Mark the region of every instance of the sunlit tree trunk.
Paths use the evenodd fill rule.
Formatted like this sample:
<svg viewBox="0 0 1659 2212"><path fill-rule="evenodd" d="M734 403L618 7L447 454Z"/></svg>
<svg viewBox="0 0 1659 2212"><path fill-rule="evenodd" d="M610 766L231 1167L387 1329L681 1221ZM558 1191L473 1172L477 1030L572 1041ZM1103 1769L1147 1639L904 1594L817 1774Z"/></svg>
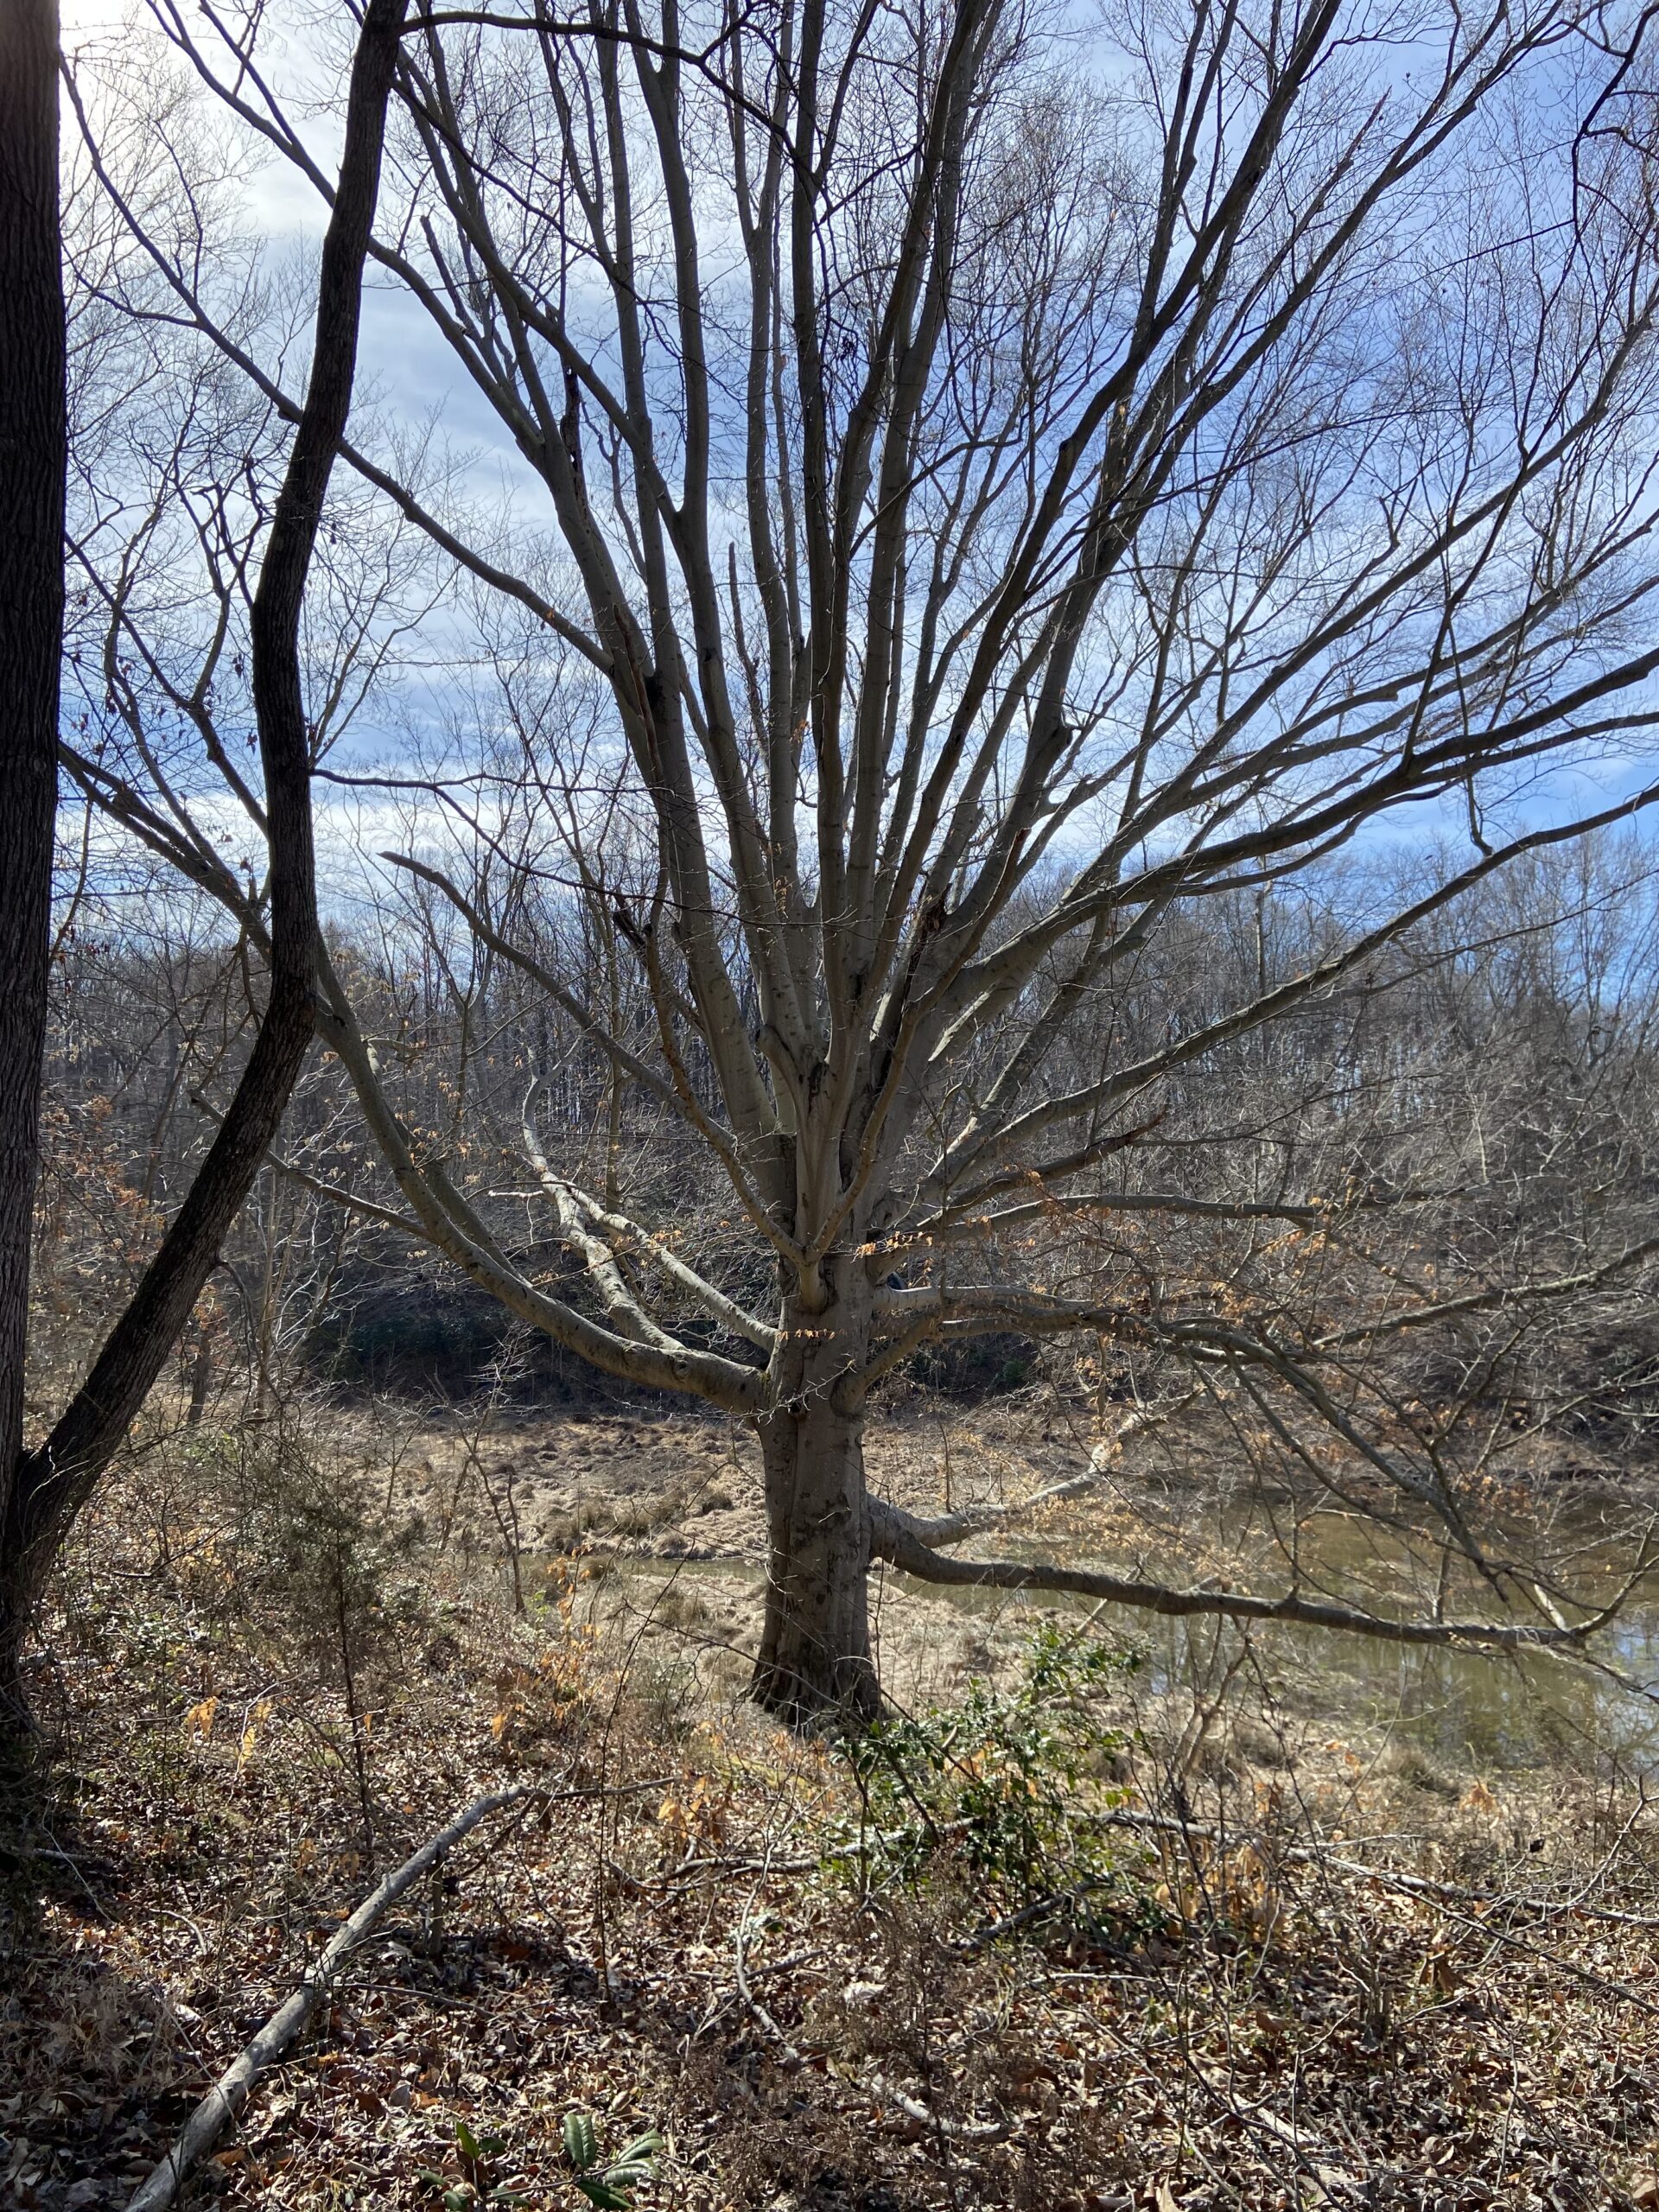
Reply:
<svg viewBox="0 0 1659 2212"><path fill-rule="evenodd" d="M782 1338L773 1361L773 1408L760 1420L768 1538L764 1625L753 1692L764 1708L796 1724L833 1714L853 1720L873 1716L879 1700L869 1639L868 1600L871 1528L864 1480L862 1371L868 1355L870 1317L860 1268L842 1268L822 1305L794 1297L785 1305Z"/></svg>

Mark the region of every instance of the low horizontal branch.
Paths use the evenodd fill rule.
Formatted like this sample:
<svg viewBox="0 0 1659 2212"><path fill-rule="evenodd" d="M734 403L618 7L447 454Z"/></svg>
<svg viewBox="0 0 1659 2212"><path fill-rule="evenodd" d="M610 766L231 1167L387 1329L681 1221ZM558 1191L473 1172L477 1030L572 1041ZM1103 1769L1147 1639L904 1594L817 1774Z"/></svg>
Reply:
<svg viewBox="0 0 1659 2212"><path fill-rule="evenodd" d="M924 1521L889 1504L884 1509L911 1537L931 1548L952 1545L1021 1517L1046 1506L1087 1495L1115 1474L1122 1450L1130 1441L1186 1409L1200 1394L1196 1388L1173 1399L1136 1408L1091 1454L1089 1465L1080 1473L1048 1484L1020 1500L976 1506Z"/></svg>
<svg viewBox="0 0 1659 2212"><path fill-rule="evenodd" d="M933 1584L1071 1594L1173 1617L1217 1617L1248 1622L1281 1623L1340 1630L1390 1643L1418 1646L1467 1646L1498 1650L1573 1650L1611 1618L1618 1606L1605 1609L1581 1624L1560 1625L1397 1619L1290 1592L1273 1599L1217 1588L1185 1589L1043 1561L965 1560L946 1557L924 1542L904 1516L874 1499L871 1503L873 1556Z"/></svg>

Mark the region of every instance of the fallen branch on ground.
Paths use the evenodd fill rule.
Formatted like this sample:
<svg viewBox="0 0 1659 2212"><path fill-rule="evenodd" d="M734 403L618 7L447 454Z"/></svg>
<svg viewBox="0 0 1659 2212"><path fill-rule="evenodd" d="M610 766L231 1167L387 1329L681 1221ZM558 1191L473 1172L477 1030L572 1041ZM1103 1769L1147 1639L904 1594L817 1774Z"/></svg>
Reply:
<svg viewBox="0 0 1659 2212"><path fill-rule="evenodd" d="M736 1987L748 2012L780 2046L785 2065L797 2069L802 2063L801 2054L785 2033L772 2013L754 1997L746 1970L744 1948L748 1922L761 1884L758 1881L734 1931L734 1963Z"/></svg>
<svg viewBox="0 0 1659 2212"><path fill-rule="evenodd" d="M955 2121L944 2117L920 2101L902 2091L887 2076L878 2072L869 2076L865 2085L875 2096L896 2107L907 2119L950 2140L988 2145L1005 2140L1012 2130L1008 2121Z"/></svg>
<svg viewBox="0 0 1659 2212"><path fill-rule="evenodd" d="M480 1797L387 1876L339 1929L296 1988L271 2015L198 2104L176 2140L130 2198L126 2212L160 2212L173 2201L186 2175L199 2163L245 2107L255 2082L298 2038L317 2005L333 1986L349 1954L368 1937L390 1908L486 1818L510 1807L604 1795L588 1787L555 1791L540 1783L521 1783Z"/></svg>

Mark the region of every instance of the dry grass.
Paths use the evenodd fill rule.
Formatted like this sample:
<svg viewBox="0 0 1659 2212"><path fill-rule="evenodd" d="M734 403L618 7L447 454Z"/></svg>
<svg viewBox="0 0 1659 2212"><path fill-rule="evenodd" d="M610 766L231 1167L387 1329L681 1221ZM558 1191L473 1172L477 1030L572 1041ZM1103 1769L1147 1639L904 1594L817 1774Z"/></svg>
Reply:
<svg viewBox="0 0 1659 2212"><path fill-rule="evenodd" d="M539 2208L580 2203L557 2143L563 2113L589 2108L611 2148L648 2125L669 2139L647 2208L850 2208L1332 2206L1587 2208L1659 2202L1656 1931L1599 1913L1659 1911L1649 1837L1629 1786L1562 1765L1491 1784L1388 1736L1341 1739L1252 1652L1217 1696L1125 1682L1111 1716L1129 1734L1099 1802L1175 1825L1114 1830L1112 1885L1084 1904L1017 1894L944 1838L918 1879L827 1864L825 1840L861 1810L845 1761L773 1732L741 1704L746 1588L662 1559L599 1574L520 1561L525 1612L512 1611L487 1497L462 1497L441 1549L429 1513L397 1543L384 1534L382 1471L264 1440L130 1472L89 1523L63 1578L41 1702L61 1743L44 1790L13 1821L10 1962L0 2018L0 2202L34 2212L86 2212L120 2203L193 2100L382 1870L485 1787L535 1774L612 1794L485 1832L359 1957L322 2028L257 2095L242 2133L194 2186L202 2202L438 2208L426 2170L457 2183L455 2121L506 2139L493 2175ZM1007 1672L1017 1627L893 1593L883 1619L895 1647L949 1649L951 1663L912 1681L946 1694L968 1663ZM733 1471L701 1431L685 1441L683 1515ZM1349 1871L1360 1861L1441 1885L1432 1895ZM429 1469L435 1493L454 1494L454 1460ZM987 1924L1025 1909L1020 1926L988 1942Z"/></svg>

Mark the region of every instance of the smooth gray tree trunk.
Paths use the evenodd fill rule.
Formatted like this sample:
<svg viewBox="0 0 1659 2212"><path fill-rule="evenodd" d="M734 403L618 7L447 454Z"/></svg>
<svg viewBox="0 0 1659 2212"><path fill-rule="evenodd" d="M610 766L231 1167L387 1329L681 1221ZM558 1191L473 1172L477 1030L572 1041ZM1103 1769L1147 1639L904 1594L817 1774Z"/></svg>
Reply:
<svg viewBox="0 0 1659 2212"><path fill-rule="evenodd" d="M794 1726L865 1722L879 1711L879 1688L870 1647L868 1603L871 1527L863 1477L863 1396L855 1380L867 1362L870 1320L868 1289L857 1280L842 1280L831 1303L815 1310L791 1300L784 1315L784 1338L774 1360L776 1409L760 1419L768 1535L765 1619L752 1690L762 1707Z"/></svg>

